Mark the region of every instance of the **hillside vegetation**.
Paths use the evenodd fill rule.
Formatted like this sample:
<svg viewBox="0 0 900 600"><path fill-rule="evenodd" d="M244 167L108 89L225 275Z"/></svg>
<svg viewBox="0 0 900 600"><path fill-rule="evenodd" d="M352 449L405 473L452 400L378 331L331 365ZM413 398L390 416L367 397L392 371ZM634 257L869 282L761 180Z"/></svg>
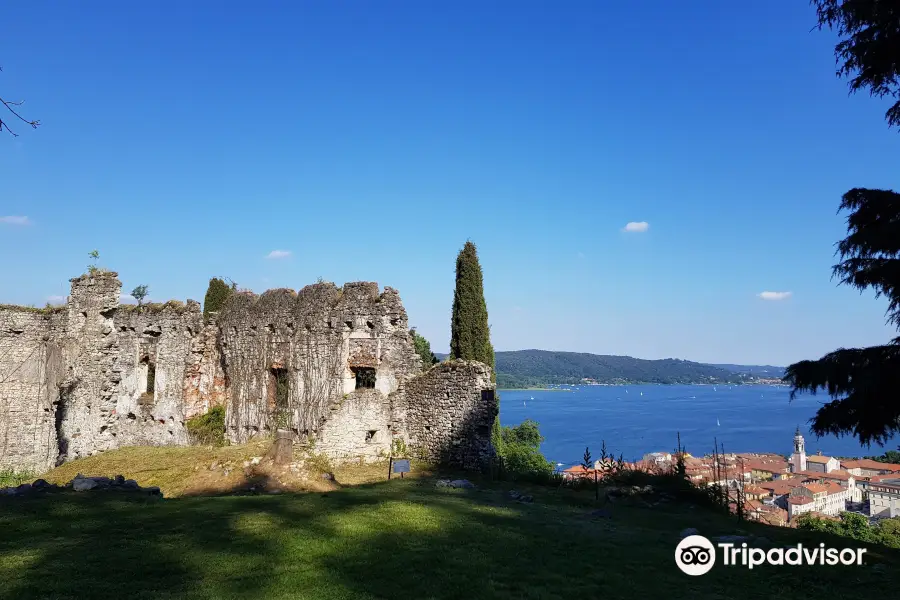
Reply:
<svg viewBox="0 0 900 600"><path fill-rule="evenodd" d="M646 360L625 356L600 355L583 353L535 350L496 352L497 383L500 388L512 388L535 387L550 384L579 384L583 378L589 378L605 384L627 384L650 383L654 384L741 383L750 380L746 376L724 369L704 364L676 359Z"/></svg>
<svg viewBox="0 0 900 600"><path fill-rule="evenodd" d="M520 350L495 352L498 388L511 389L563 384L578 384L586 377L602 384L731 384L751 383L760 378L780 378L785 370L779 367L746 366L738 365L714 365L671 358L656 360L647 360L624 356L541 350ZM435 354L441 360L446 360L447 354Z"/></svg>
<svg viewBox="0 0 900 600"><path fill-rule="evenodd" d="M709 365L737 373L741 373L762 378L782 378L785 374L785 367L781 367L769 365L747 365L725 364L713 364Z"/></svg>
<svg viewBox="0 0 900 600"><path fill-rule="evenodd" d="M0 597L5 598L263 599L488 598L659 598L699 600L757 598L849 598L864 590L873 597L894 598L897 588L889 575L900 565L896 551L870 544L863 567L766 567L752 569L717 566L708 574L692 578L680 572L674 564L674 549L683 528L696 527L706 536L746 533L766 537L774 546L793 544L847 546L849 541L824 534L738 522L732 517L680 502L651 506L620 501L606 504L599 514L593 491L514 484L517 490L533 495L533 503L516 502L509 494L512 484L469 477L479 486L476 490L439 488L427 474L386 481L386 469L364 471L363 485L344 484L339 476L329 492L154 499L102 492L59 492L45 496L0 498ZM166 468L114 451L78 463L77 468L89 476L125 469L124 476L139 478L150 471L164 485ZM171 475L189 478L185 455ZM233 448L229 460L251 455L256 449ZM216 459L203 453L198 460Z"/></svg>

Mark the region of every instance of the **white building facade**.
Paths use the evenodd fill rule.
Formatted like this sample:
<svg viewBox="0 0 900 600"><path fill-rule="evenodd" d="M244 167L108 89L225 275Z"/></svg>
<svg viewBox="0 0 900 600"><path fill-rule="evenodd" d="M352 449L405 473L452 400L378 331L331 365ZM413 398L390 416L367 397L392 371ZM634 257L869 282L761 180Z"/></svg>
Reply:
<svg viewBox="0 0 900 600"><path fill-rule="evenodd" d="M879 482L871 482L868 486L869 510L869 515L875 517L900 517L900 478L883 480Z"/></svg>

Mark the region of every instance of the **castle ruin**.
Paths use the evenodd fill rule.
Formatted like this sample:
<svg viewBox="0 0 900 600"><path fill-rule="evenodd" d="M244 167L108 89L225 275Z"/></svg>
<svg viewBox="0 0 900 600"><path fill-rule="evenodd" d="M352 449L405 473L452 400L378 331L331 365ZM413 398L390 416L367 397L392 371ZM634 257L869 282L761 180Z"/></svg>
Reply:
<svg viewBox="0 0 900 600"><path fill-rule="evenodd" d="M424 370L415 349L398 291L369 282L312 284L297 292L281 288L260 294L236 291L217 315L205 322L198 301L151 304L140 307L120 304L121 284L114 272L96 271L71 280L71 293L64 307L42 309L0 306L0 466L41 472L67 460L125 446L190 444L185 421L223 404L226 410L226 439L238 444L283 428L335 461L371 460L388 455L398 441L424 459L469 469L482 468L491 456L490 430L497 413L490 367L478 362L448 361Z"/></svg>

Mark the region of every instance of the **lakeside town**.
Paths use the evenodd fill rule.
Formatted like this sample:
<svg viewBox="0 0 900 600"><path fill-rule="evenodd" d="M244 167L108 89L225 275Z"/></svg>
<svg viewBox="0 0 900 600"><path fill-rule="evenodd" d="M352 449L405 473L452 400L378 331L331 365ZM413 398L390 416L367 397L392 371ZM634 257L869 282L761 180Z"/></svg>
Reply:
<svg viewBox="0 0 900 600"><path fill-rule="evenodd" d="M775 453L739 453L708 455L696 458L685 452L652 452L644 455L640 461L622 464L622 468L657 474L676 472L680 458L683 463L685 477L696 487L719 486L728 491L730 510L735 513L741 505L745 518L776 526L795 527L798 516L807 514L822 519L837 519L843 511L861 514L873 521L900 516L900 464L880 462L870 459L846 459L817 454L807 456L804 438L798 428L793 439L793 452L789 458ZM561 471L565 479L592 478L609 473L611 463L597 460L592 470L578 464Z"/></svg>

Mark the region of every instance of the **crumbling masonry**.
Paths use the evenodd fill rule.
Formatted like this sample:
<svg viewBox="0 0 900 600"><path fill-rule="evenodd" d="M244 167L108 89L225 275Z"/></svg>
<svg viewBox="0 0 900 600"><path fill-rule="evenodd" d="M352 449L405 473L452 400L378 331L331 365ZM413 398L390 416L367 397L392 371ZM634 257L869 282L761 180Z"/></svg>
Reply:
<svg viewBox="0 0 900 600"><path fill-rule="evenodd" d="M0 467L43 471L67 460L130 445L189 445L185 421L218 405L226 406L226 437L237 444L282 428L334 460L370 460L388 455L399 442L420 457L469 469L482 468L491 456L490 432L497 410L490 368L478 362L448 361L424 371L409 332L407 316L396 290L368 282L347 283L341 289L330 283L311 284L298 292L279 288L259 295L245 292L234 293L220 313L205 323L198 302L154 304L139 307L119 304L121 286L116 273L100 271L71 280L71 293L64 307L43 309L0 306Z"/></svg>

